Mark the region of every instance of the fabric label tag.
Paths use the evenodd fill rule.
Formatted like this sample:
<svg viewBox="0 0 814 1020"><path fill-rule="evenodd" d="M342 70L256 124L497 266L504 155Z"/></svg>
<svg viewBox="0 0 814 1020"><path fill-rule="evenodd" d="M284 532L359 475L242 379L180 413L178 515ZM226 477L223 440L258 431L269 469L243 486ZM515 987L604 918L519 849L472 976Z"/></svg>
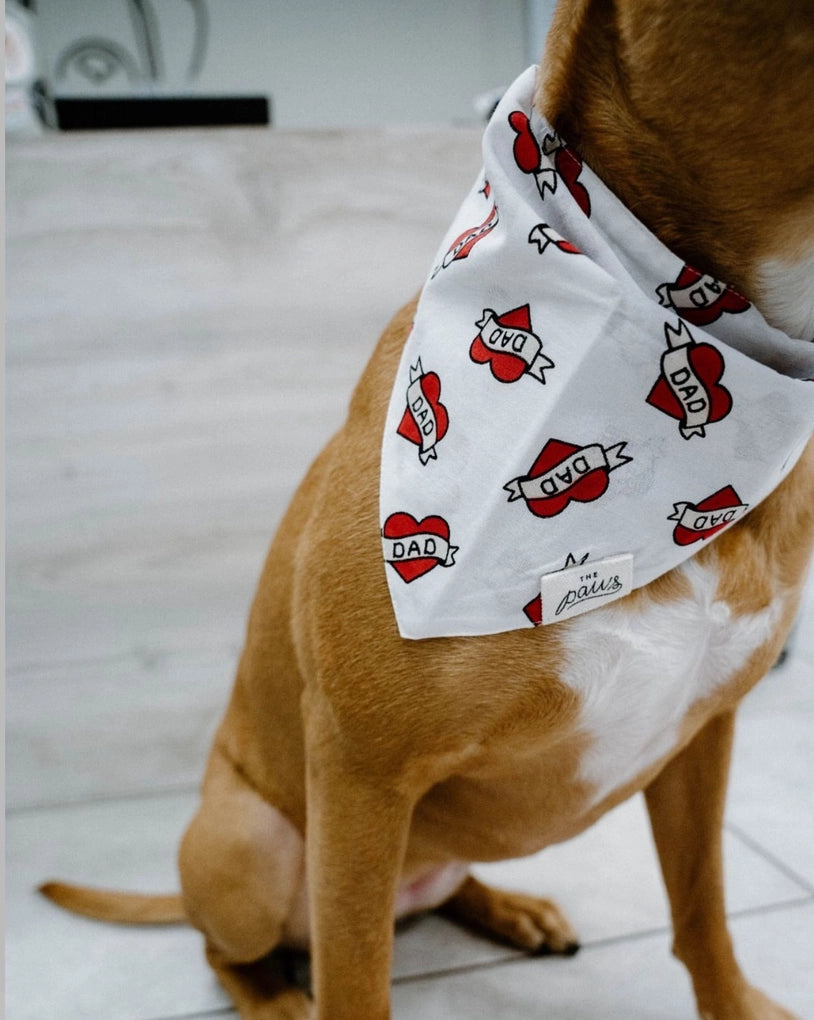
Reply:
<svg viewBox="0 0 814 1020"><path fill-rule="evenodd" d="M542 624L555 623L603 606L630 593L633 587L633 554L621 554L615 556L571 567L545 575L541 578L542 614Z"/></svg>

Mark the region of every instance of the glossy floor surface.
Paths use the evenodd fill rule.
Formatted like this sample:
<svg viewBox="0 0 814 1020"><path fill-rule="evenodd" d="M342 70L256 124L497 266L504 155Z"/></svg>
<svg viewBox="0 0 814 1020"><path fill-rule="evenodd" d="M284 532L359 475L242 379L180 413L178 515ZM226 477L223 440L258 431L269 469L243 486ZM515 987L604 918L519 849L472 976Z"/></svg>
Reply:
<svg viewBox="0 0 814 1020"><path fill-rule="evenodd" d="M130 930L67 916L36 895L36 884L50 876L145 891L176 888L174 849L193 808L206 750L231 681L248 605L270 535L306 465L341 420L351 388L390 313L416 289L480 160L475 131L408 130L317 134L232 130L61 137L9 142L8 150L7 539L7 1020L186 1020L233 1015L204 963L198 934L185 928ZM530 1017L675 1020L694 1016L688 978L670 956L666 906L641 799L637 797L579 838L528 860L480 869L496 882L556 896L580 932L584 950L572 959L529 959L430 916L411 921L396 936L394 1020L526 1020ZM729 902L737 950L750 977L804 1017L814 1015L814 600L811 590L790 657L748 698L741 711L726 830Z"/></svg>

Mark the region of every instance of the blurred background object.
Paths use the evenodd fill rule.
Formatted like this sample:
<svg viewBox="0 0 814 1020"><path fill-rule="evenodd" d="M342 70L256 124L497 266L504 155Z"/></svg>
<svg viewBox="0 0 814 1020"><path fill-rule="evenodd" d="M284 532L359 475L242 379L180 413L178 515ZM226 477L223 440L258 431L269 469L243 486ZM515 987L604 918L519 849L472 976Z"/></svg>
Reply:
<svg viewBox="0 0 814 1020"><path fill-rule="evenodd" d="M8 134L19 135L30 135L39 133L42 129L41 119L37 112L36 103L37 60L34 36L35 19L30 9L30 4L6 0L5 9L5 129Z"/></svg>
<svg viewBox="0 0 814 1020"><path fill-rule="evenodd" d="M538 60L555 0L450 0L442 6L432 1L353 0L339 4L316 0L238 0L28 0L26 11L10 0L6 10L19 9L19 36L36 39L28 48L30 62L39 61L42 95L54 101L42 103L47 120L63 130L107 128L263 124L292 128L340 128L394 123L467 125L483 120L484 96L496 94L526 66Z"/></svg>

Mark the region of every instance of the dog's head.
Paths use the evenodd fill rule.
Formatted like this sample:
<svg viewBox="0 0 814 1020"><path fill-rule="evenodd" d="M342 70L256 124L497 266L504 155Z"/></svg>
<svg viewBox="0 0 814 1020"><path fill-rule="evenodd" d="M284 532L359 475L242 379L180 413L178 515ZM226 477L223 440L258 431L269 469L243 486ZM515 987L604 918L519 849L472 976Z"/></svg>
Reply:
<svg viewBox="0 0 814 1020"><path fill-rule="evenodd" d="M797 338L814 339L814 1L758 0L561 0L549 35L538 101L542 112L597 173L662 240L689 263L736 286L756 302L769 321Z"/></svg>

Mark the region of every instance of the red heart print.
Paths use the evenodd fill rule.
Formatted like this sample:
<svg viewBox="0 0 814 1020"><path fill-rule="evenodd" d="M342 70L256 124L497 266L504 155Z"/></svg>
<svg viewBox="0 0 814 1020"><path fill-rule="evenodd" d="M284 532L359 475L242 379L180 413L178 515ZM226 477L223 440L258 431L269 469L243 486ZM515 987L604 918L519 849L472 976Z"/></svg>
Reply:
<svg viewBox="0 0 814 1020"><path fill-rule="evenodd" d="M591 213L591 204L589 194L585 187L578 179L583 167L582 161L575 152L566 146L558 150L555 159L555 165L569 192L575 200L583 213L589 218Z"/></svg>
<svg viewBox="0 0 814 1020"><path fill-rule="evenodd" d="M730 393L726 388L719 384L725 369L724 359L719 351L711 345L703 343L694 344L689 353L689 359L695 373L703 383L709 394L711 402L710 416L709 420L713 422L718 421L728 415L732 407L732 398Z"/></svg>
<svg viewBox="0 0 814 1020"><path fill-rule="evenodd" d="M553 517L563 511L573 499L582 502L591 502L601 497L607 489L609 482L608 470L602 468L596 468L583 475L578 482L562 492L546 498L528 500L527 505L534 514L540 517ZM578 452L583 448L557 439L551 439L546 444L529 471L527 478L534 478L544 474L564 461L573 454Z"/></svg>
<svg viewBox="0 0 814 1020"><path fill-rule="evenodd" d="M693 507L694 510L704 512L724 511L741 506L741 498L735 489L730 485L726 486L702 500ZM679 523L675 526L673 533L674 542L678 545L685 546L709 538L726 527L729 522L724 522L701 531L695 531L688 528Z"/></svg>
<svg viewBox="0 0 814 1020"><path fill-rule="evenodd" d="M543 613L542 596L538 594L524 606L523 610L526 616L534 626L541 626Z"/></svg>
<svg viewBox="0 0 814 1020"><path fill-rule="evenodd" d="M486 347L479 336L474 339L470 348L470 358L477 363L489 363L492 374L498 381L509 383L517 381L527 369L526 363L519 357L509 354L492 351Z"/></svg>
<svg viewBox="0 0 814 1020"><path fill-rule="evenodd" d="M726 313L737 314L748 310L751 306L749 301L733 287L720 281L714 281L715 289L711 289L713 282L708 276L706 286L699 288L697 294L691 294L690 289L704 279L704 274L690 265L685 264L674 282L663 284L656 288L661 305L672 307L684 319L694 325L703 326L709 325ZM717 293L717 297L710 297L710 293Z"/></svg>
<svg viewBox="0 0 814 1020"><path fill-rule="evenodd" d="M529 118L521 111L513 111L508 118L509 124L517 136L514 141L513 146L514 158L520 170L527 174L533 174L541 168L541 154L539 145L531 129Z"/></svg>
<svg viewBox="0 0 814 1020"><path fill-rule="evenodd" d="M730 392L720 384L725 368L724 360L718 349L707 343L696 343L689 348L688 359L695 375L702 383L710 399L709 423L716 422L727 416L731 410L733 401ZM647 402L677 420L683 420L685 416L684 408L664 377L660 376L647 398Z"/></svg>
<svg viewBox="0 0 814 1020"><path fill-rule="evenodd" d="M423 394L432 409L436 423L436 442L440 441L448 431L449 418L446 406L440 402L441 383L438 375L434 372L428 372L421 375L420 387ZM422 437L418 426L408 406L405 411L397 430L400 435L417 445L421 445Z"/></svg>
<svg viewBox="0 0 814 1020"><path fill-rule="evenodd" d="M473 341L470 348L470 358L475 362L481 364L489 363L492 374L498 381L508 383L516 382L528 369L528 365L521 357L509 353L494 351L487 347L478 334ZM499 325L510 328L521 329L527 332L531 330L530 310L527 303L496 318Z"/></svg>
<svg viewBox="0 0 814 1020"><path fill-rule="evenodd" d="M436 535L448 542L450 537L450 529L448 523L441 516L428 516L419 521L407 512L396 512L387 519L382 530L383 536L390 539L408 538L415 535L428 534ZM418 557L414 559L392 562L390 563L407 584L438 566L439 561L437 557Z"/></svg>

